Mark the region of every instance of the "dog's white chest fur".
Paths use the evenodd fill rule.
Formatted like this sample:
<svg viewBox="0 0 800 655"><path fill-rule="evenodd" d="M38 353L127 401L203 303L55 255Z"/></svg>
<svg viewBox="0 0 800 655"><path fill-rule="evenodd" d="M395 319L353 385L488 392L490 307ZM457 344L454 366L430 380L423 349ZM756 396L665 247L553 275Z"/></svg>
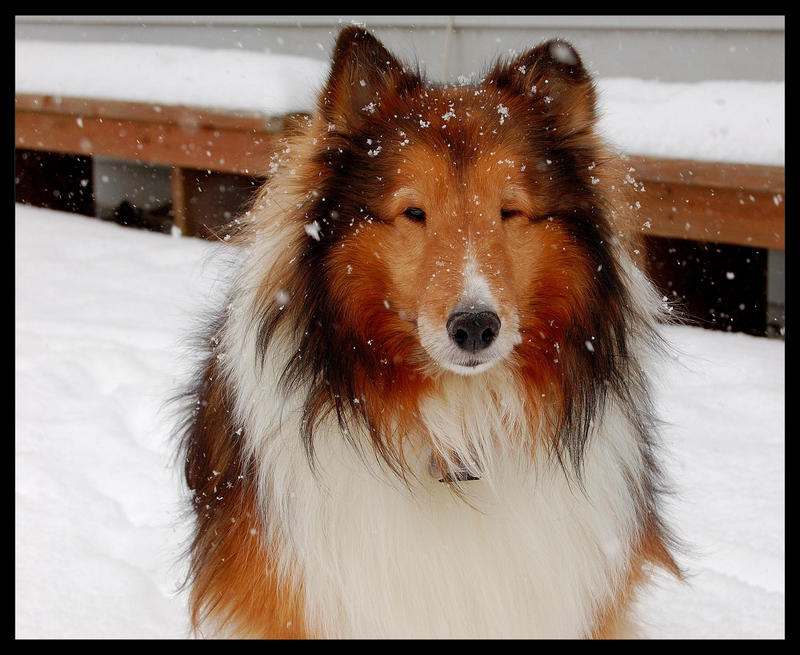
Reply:
<svg viewBox="0 0 800 655"><path fill-rule="evenodd" d="M262 506L289 531L281 536L287 557L302 587L308 626L324 637L580 637L589 635L597 615L623 580L624 569L637 528L631 485L642 465L636 441L613 405L607 410L602 433L595 431L588 443L581 486L567 477L557 461L542 455L534 465L521 466L512 449L493 459L480 480L464 482L465 497L461 499L429 473L429 456L420 455L413 466L419 477L407 486L378 466L371 452L360 458L338 433L321 433L315 442L318 470L312 475L298 436L284 413L283 427L250 446L259 454Z"/></svg>

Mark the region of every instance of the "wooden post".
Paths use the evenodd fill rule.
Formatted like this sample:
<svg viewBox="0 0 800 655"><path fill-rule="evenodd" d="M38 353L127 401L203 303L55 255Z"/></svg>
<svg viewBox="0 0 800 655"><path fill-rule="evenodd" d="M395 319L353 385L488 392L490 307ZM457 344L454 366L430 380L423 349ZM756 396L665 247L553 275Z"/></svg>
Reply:
<svg viewBox="0 0 800 655"><path fill-rule="evenodd" d="M182 236L189 236L187 229L187 220L184 179L183 170L177 166L172 166L171 171L172 209L173 215L173 223L180 231Z"/></svg>

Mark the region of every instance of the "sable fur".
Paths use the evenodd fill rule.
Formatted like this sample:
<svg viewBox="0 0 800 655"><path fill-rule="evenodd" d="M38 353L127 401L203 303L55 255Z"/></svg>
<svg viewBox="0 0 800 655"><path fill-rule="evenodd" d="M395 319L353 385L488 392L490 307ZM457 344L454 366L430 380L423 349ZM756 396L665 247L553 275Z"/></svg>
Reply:
<svg viewBox="0 0 800 655"><path fill-rule="evenodd" d="M636 525L623 580L615 581L585 636L614 636L635 588L645 581L650 563L681 574L670 553L673 542L660 517L661 478L654 455L656 426L640 356L661 347L655 328L659 307L646 281L635 269L623 167L594 134L595 91L576 53L566 42L547 42L493 68L476 87L433 87L400 63L367 31L347 27L337 39L330 76L315 114L298 124L276 156L279 171L255 199L237 243L249 256L231 300L209 332L208 358L187 398L190 409L181 436L187 484L195 493L196 529L190 552L193 620L242 636L313 636L320 632L336 634L340 626L322 605L313 611L317 625L307 625L306 571L311 569L286 518L292 513L274 490L304 475L296 467L284 482L272 463L260 458L278 442L301 451L308 470L326 466L317 453L356 451L366 467L401 480L411 495L420 483L422 449L428 448L444 479L457 480L464 467L491 486L493 473L511 456L519 463L554 460L575 489L582 489L586 451L597 420L612 413L635 438L628 491ZM512 307L504 325L518 328L519 340L505 360L482 374L487 392L479 396L479 383L442 371L418 332L424 316L411 305L426 272L401 263L418 260L437 274L429 240L401 219L402 200L392 198L401 168L418 181L430 175L464 184L486 199L503 180L496 172L482 180L475 167L504 156L514 176L516 211L504 225L505 241L494 231L470 242L465 252L473 257L503 256L498 269L530 281L516 296L492 279ZM457 418L440 415L469 397L487 413L485 434L468 434ZM447 187L441 207L464 210L466 200ZM428 285L425 297L447 299L447 281ZM279 397L275 411L259 410L259 392ZM461 495L470 483L453 482L448 486ZM536 253L535 263L519 262L523 253ZM403 230L404 241L390 243L395 230ZM449 110L469 116L450 123ZM262 379L273 385L261 392Z"/></svg>

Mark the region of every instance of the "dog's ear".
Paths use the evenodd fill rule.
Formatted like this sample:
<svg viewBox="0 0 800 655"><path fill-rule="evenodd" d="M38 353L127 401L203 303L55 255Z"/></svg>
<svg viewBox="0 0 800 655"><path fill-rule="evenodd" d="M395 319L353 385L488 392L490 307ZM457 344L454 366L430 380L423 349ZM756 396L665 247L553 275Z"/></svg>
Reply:
<svg viewBox="0 0 800 655"><path fill-rule="evenodd" d="M555 122L569 135L591 129L596 119L596 94L591 76L587 73L575 48L565 40L555 39L546 42L519 55L509 63L499 64L487 75L486 81L500 89L504 89L527 97L538 111L554 118Z"/></svg>
<svg viewBox="0 0 800 655"><path fill-rule="evenodd" d="M320 110L337 131L350 133L376 111L385 107L392 99L399 98L415 89L421 82L420 77L407 71L372 34L360 28L352 27L343 28L336 42L332 58L332 66L327 83L319 99Z"/></svg>

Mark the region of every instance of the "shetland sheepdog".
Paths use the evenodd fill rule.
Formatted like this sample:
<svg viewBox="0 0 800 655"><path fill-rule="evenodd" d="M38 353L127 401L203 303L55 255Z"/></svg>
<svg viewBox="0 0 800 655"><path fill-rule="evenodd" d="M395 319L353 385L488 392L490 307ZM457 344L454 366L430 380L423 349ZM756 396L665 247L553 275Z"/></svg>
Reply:
<svg viewBox="0 0 800 655"><path fill-rule="evenodd" d="M610 637L631 635L630 609L636 592L657 565L679 576L671 534L662 517L662 477L656 462L657 428L644 365L661 346L657 327L665 308L639 267L627 169L596 134L595 89L574 48L563 40L550 41L496 64L475 84L429 85L418 70L405 67L369 32L348 26L338 36L327 81L312 115L298 120L273 157L270 178L246 214L237 240L242 259L223 307L205 335L206 353L187 398L180 451L192 497L193 537L188 556L192 623L201 635L266 638L457 637Z"/></svg>

